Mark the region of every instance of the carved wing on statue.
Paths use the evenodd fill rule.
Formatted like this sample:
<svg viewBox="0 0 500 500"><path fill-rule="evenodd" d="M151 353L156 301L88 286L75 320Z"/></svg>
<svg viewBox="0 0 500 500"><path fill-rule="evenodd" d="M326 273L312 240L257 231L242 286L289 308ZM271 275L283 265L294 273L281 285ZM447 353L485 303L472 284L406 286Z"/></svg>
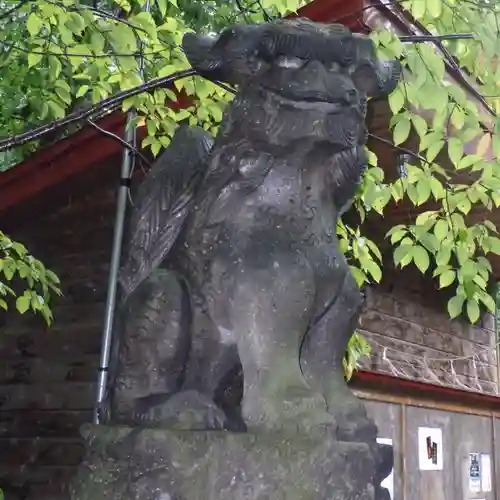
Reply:
<svg viewBox="0 0 500 500"><path fill-rule="evenodd" d="M182 229L185 218L190 210L195 195L203 179L208 164L207 157L213 144L213 137L201 128L181 126L175 134L169 146L158 158L137 191L128 223L128 234L126 234L126 248L119 280L126 297L163 261Z"/></svg>

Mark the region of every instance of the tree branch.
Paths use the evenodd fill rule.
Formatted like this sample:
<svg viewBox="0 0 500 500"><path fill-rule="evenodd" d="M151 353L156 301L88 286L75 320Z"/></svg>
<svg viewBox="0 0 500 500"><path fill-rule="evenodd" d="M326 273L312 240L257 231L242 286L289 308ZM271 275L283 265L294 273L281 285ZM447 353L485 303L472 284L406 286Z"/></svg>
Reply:
<svg viewBox="0 0 500 500"><path fill-rule="evenodd" d="M449 40L474 39L474 35L467 33L452 33L454 34L438 35L431 35L433 34L425 35L416 35L400 36L399 39L402 43L410 43L433 42Z"/></svg>
<svg viewBox="0 0 500 500"><path fill-rule="evenodd" d="M85 120L94 128L102 134L119 143L124 147L128 149L140 158L144 163L146 165L151 168L152 166L148 160L139 150L117 135L104 129L96 124L90 119Z"/></svg>
<svg viewBox="0 0 500 500"><path fill-rule="evenodd" d="M69 124L90 118L95 115L102 114L103 110L107 112L115 110L122 102L128 98L169 84L183 78L196 75L196 71L192 69L175 72L167 77L157 78L126 91L123 91L113 96L103 100L86 110L76 112L35 129L0 141L0 152L10 149L15 146L18 146L39 138L48 133Z"/></svg>
<svg viewBox="0 0 500 500"><path fill-rule="evenodd" d="M0 140L0 152L1 152L37 139L53 131L65 126L79 121L91 119L97 119L117 109L124 100L133 96L165 86L180 79L197 75L195 69L188 69L176 72L168 76L154 79L141 85L117 94L101 101L92 107L85 110L79 111L45 125L36 128L32 130L6 139ZM215 81L214 83L229 92L235 93L235 90L229 86L221 82Z"/></svg>

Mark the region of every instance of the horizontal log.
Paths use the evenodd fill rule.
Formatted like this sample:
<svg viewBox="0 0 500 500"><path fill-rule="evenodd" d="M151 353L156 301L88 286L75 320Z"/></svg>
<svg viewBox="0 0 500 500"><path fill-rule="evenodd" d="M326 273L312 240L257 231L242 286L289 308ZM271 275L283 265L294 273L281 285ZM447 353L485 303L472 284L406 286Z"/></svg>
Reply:
<svg viewBox="0 0 500 500"><path fill-rule="evenodd" d="M0 438L16 438L20 437L33 439L53 437L60 438L79 438L80 427L84 424L92 421L92 409L76 411L60 410L38 410L20 410L0 411Z"/></svg>
<svg viewBox="0 0 500 500"><path fill-rule="evenodd" d="M363 360L363 368L382 373L391 372L391 366L400 366L402 374L409 374L408 378L433 383L441 383L448 386L458 386L457 381L463 380L467 386L478 387L484 383L489 387L491 383L496 386L497 378L496 367L490 364L474 363L469 359L462 359L454 360L453 367L446 361L442 361L446 356L442 353L426 346L421 346L361 330L372 347L371 358ZM451 371L455 371L456 377Z"/></svg>
<svg viewBox="0 0 500 500"><path fill-rule="evenodd" d="M20 467L16 465L2 465L0 467L0 486L3 488L22 488L27 490L36 485L48 487L63 488L67 486L77 471L77 467L73 466L52 466L38 467L35 465L28 465L24 467ZM9 500L7 496L6 500Z"/></svg>
<svg viewBox="0 0 500 500"><path fill-rule="evenodd" d="M9 314L4 328L0 328L0 335L11 333L16 334L27 328L37 328L44 327L48 332L60 330L64 327L71 327L76 323L93 324L97 324L101 322L104 315L104 303L93 303L87 304L73 303L65 297L61 297L55 299L51 307L54 317L54 323L52 327L47 328L44 320L38 315L31 314L21 315L13 311Z"/></svg>
<svg viewBox="0 0 500 500"><path fill-rule="evenodd" d="M84 451L84 447L83 440L57 440L44 438L26 439L13 439L0 438L0 470L3 465L14 466L16 465L20 467L31 464L37 467L54 466L77 466L81 461Z"/></svg>
<svg viewBox="0 0 500 500"><path fill-rule="evenodd" d="M457 337L487 346L491 344L492 338L492 334L490 331L477 327L471 325L459 320L454 321L450 321L447 315L446 311L438 312L429 308L423 307L415 301L407 301L386 293L378 293L375 289L369 296L369 302L366 309L374 309L393 317L403 319L423 327L427 327Z"/></svg>
<svg viewBox="0 0 500 500"><path fill-rule="evenodd" d="M77 322L71 325L61 325L55 324L49 331L33 330L18 334L4 332L7 328L2 329L0 335L0 359L6 359L19 356L44 358L48 360L53 359L67 359L78 358L84 355L99 354L101 342L101 327L92 320L92 324Z"/></svg>
<svg viewBox="0 0 500 500"><path fill-rule="evenodd" d="M399 373L404 372L406 376L399 375L393 370L386 365L380 364L372 359L370 363L369 370L394 377L404 378L421 382L430 383L437 385L441 385L461 390L469 390L486 394L497 395L497 384L493 382L482 381L476 386L476 381L464 375L457 374L456 380L447 380L440 383L432 381L423 377L418 367L412 367L405 363L396 360L392 362L394 367Z"/></svg>
<svg viewBox="0 0 500 500"><path fill-rule="evenodd" d="M42 410L89 410L94 406L95 384L91 383L80 383L66 382L59 384L29 385L28 384L6 385L0 385L0 412L6 412L12 410L21 410L25 409Z"/></svg>
<svg viewBox="0 0 500 500"><path fill-rule="evenodd" d="M496 364L496 356L493 339L491 345L483 345L451 335L441 331L426 327L374 310L367 310L364 314L360 321L360 325L363 330L391 339L396 339L436 351L439 356L465 356L476 354L481 361L492 365Z"/></svg>
<svg viewBox="0 0 500 500"><path fill-rule="evenodd" d="M49 360L41 358L28 358L20 356L4 359L4 361L0 366L0 385L8 385L34 383L41 384L49 384L67 381L76 382L94 382L97 378L97 370L99 361L99 357L96 353L95 355L84 355L74 358L70 361L67 359L53 359Z"/></svg>

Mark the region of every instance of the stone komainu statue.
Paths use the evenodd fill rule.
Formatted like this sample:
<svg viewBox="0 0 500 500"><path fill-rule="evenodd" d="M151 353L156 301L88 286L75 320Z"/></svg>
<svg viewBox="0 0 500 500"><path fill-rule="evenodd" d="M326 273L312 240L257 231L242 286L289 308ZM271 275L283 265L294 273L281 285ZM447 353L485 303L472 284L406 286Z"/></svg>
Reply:
<svg viewBox="0 0 500 500"><path fill-rule="evenodd" d="M227 109L216 139L198 128L181 128L139 188L129 222L129 239L121 276L123 299L117 331L118 345L111 406L115 422L193 429L256 427L300 429L320 425L333 425L340 440L358 440L374 434L362 406L347 388L343 378L342 357L360 314L361 295L337 243L336 224L355 194L367 161L364 147L366 139L365 115L368 97L382 95L394 89L401 68L397 62L378 62L371 40L339 25L323 25L301 20L229 28L216 39L187 34L182 45L191 64L204 77L237 85L238 93ZM237 393L243 372L243 397Z"/></svg>

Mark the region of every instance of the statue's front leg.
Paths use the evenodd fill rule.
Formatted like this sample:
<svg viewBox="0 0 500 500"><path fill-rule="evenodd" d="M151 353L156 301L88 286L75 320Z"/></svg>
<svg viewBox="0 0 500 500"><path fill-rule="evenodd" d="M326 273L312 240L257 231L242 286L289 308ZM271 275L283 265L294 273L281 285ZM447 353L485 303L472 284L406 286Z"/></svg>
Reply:
<svg viewBox="0 0 500 500"><path fill-rule="evenodd" d="M193 332L196 328L197 310L181 277L173 271L157 269L128 297L121 319L119 351L113 402L113 421L127 424L182 429L222 429L225 423L225 415L198 386L185 388L186 379L193 374L188 371L193 353Z"/></svg>
<svg viewBox="0 0 500 500"><path fill-rule="evenodd" d="M346 269L345 277L336 299L329 308L311 328L305 340L301 358L301 364L307 379L313 387L318 388L325 397L329 412L335 419L337 427L337 436L340 440L349 441L369 441L375 439L377 430L374 424L368 419L364 405L349 389L345 380L342 360L350 338L357 326L362 307L362 297L358 287L350 272Z"/></svg>
<svg viewBox="0 0 500 500"><path fill-rule="evenodd" d="M305 428L320 424L330 424L332 420L327 413L324 398L307 384L302 373L299 360L300 348L311 317L315 296L315 277L308 260L299 252L276 249L269 245L256 246L248 250L231 271L232 275L232 296L228 302L228 318L236 337L244 378L244 392L242 408L243 417L248 427L281 428Z"/></svg>
<svg viewBox="0 0 500 500"><path fill-rule="evenodd" d="M146 423L148 411L160 401L168 398L179 390L183 372L187 361L190 348L190 319L189 298L177 275L169 270L157 269L127 298L119 314L118 335L118 357L114 374L115 383L113 390L113 420L125 423Z"/></svg>

